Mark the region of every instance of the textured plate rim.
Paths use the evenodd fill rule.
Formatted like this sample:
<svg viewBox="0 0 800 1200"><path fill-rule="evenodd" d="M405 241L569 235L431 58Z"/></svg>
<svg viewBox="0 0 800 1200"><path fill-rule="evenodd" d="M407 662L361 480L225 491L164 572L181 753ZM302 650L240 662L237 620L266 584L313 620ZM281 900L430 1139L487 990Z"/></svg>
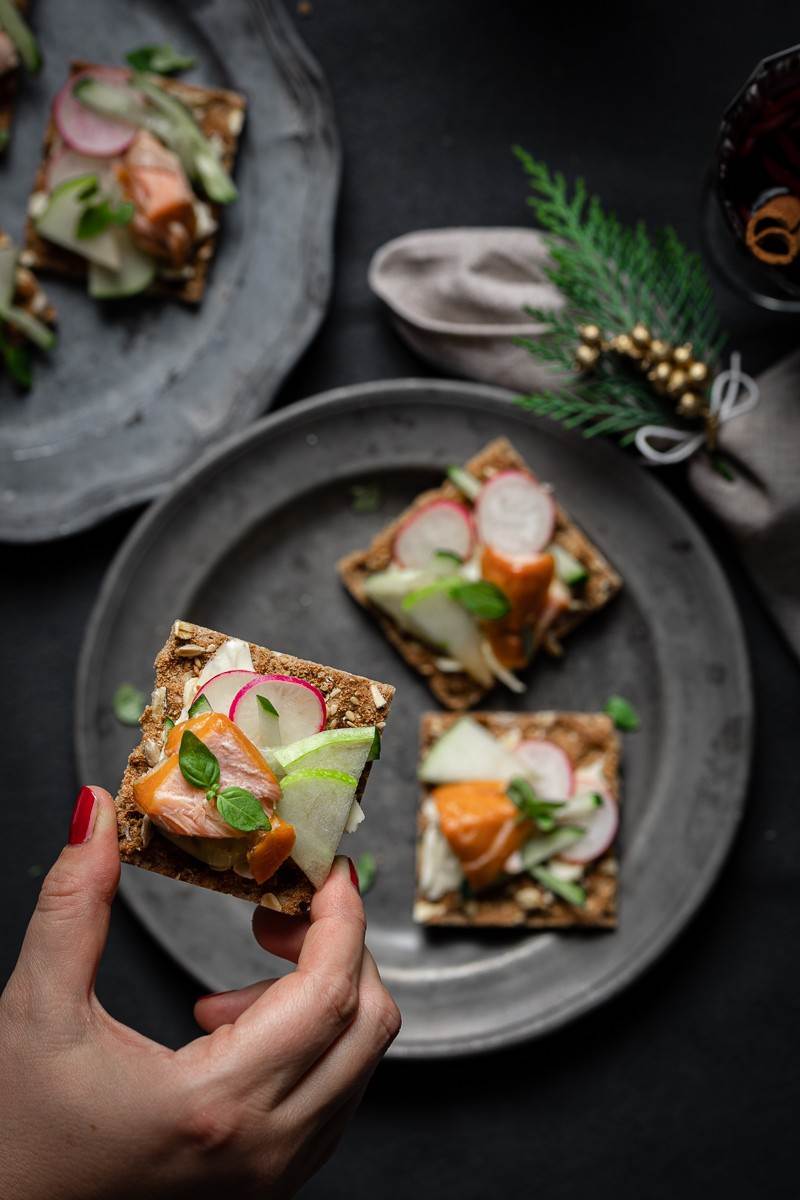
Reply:
<svg viewBox="0 0 800 1200"><path fill-rule="evenodd" d="M743 766L738 791L725 808L724 831L680 905L670 911L655 933L636 954L565 1003L493 1033L428 1042L410 1040L390 1048L389 1056L399 1059L438 1059L484 1053L541 1037L568 1024L622 992L660 958L683 931L715 885L731 847L743 814L752 763L754 717L751 668L742 622L728 581L704 534L691 516L665 488L658 487L659 500L681 522L690 526L709 571L715 576L727 608L723 616L733 633L731 647L736 674L741 683L742 756ZM119 580L134 566L162 512L196 479L228 457L234 457L246 443L289 425L303 423L310 415L365 399L406 392L433 391L456 408L461 401L488 402L503 408L514 407L514 392L484 384L417 377L375 381L343 386L316 395L263 418L246 429L237 431L181 474L170 489L137 522L112 561L90 615L79 656L75 690L74 731L76 758L82 778L89 775L88 733L91 719L85 709L93 648L102 631L107 605L117 590ZM121 890L125 902L162 948L157 925L122 881ZM598 453L607 454L611 447L599 446ZM533 426L542 422L532 417Z"/></svg>

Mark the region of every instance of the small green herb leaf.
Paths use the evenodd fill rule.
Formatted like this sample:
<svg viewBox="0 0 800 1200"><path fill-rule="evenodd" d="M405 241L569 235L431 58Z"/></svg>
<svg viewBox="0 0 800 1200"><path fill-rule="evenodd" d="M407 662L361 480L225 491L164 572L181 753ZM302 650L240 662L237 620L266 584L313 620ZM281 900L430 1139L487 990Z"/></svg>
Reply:
<svg viewBox="0 0 800 1200"><path fill-rule="evenodd" d="M275 707L268 698L260 694L256 696L258 703L262 710L269 715L278 718L279 714Z"/></svg>
<svg viewBox="0 0 800 1200"><path fill-rule="evenodd" d="M375 512L380 507L381 499L381 488L376 484L360 484L351 486L352 507L355 512L366 513Z"/></svg>
<svg viewBox="0 0 800 1200"><path fill-rule="evenodd" d="M171 717L167 716L164 721L164 727L165 731L169 732L175 725L175 721Z"/></svg>
<svg viewBox="0 0 800 1200"><path fill-rule="evenodd" d="M77 192L77 199L83 201L89 199L99 191L99 184L96 176L91 176L86 184Z"/></svg>
<svg viewBox="0 0 800 1200"><path fill-rule="evenodd" d="M499 619L508 614L511 606L506 596L498 586L485 580L473 582L466 582L455 586L450 593L454 599L474 615L481 619L490 620Z"/></svg>
<svg viewBox="0 0 800 1200"><path fill-rule="evenodd" d="M363 895L373 886L377 872L377 864L374 856L371 852L367 851L360 855L356 865L360 892Z"/></svg>
<svg viewBox="0 0 800 1200"><path fill-rule="evenodd" d="M98 203L89 205L82 213L79 219L76 232L79 239L88 239L96 236L111 226L123 226L128 224L133 218L135 211L134 205L130 202L126 201L115 207L106 200L101 199Z"/></svg>
<svg viewBox="0 0 800 1200"><path fill-rule="evenodd" d="M5 367L9 374L20 387L26 390L30 389L32 385L32 361L29 346L16 344L0 336L0 351Z"/></svg>
<svg viewBox="0 0 800 1200"><path fill-rule="evenodd" d="M192 703L188 710L188 717L192 718L206 712L212 711L210 703L202 691Z"/></svg>
<svg viewBox="0 0 800 1200"><path fill-rule="evenodd" d="M120 723L133 726L137 724L145 706L146 700L144 693L129 683L123 683L115 691L112 702L115 715Z"/></svg>
<svg viewBox="0 0 800 1200"><path fill-rule="evenodd" d="M179 767L185 779L193 786L207 791L214 788L218 783L220 775L219 762L211 750L190 730L185 730L182 736L179 751Z"/></svg>
<svg viewBox="0 0 800 1200"><path fill-rule="evenodd" d="M557 811L563 807L563 802L546 801L537 796L534 790L528 781L520 776L511 780L506 789L506 794L519 810L522 818L532 821L537 825L541 832L547 833L555 829Z"/></svg>
<svg viewBox="0 0 800 1200"><path fill-rule="evenodd" d="M376 726L367 761L375 761L380 758L381 750L381 738L380 731Z"/></svg>
<svg viewBox="0 0 800 1200"><path fill-rule="evenodd" d="M637 731L640 726L640 719L632 704L623 697L614 694L608 699L604 708L605 713L611 717L616 727L624 731Z"/></svg>
<svg viewBox="0 0 800 1200"><path fill-rule="evenodd" d="M271 823L259 801L253 793L246 789L233 786L220 790L216 796L217 810L224 821L233 828L243 831L271 830Z"/></svg>
<svg viewBox="0 0 800 1200"><path fill-rule="evenodd" d="M125 59L135 70L161 74L170 74L187 70L194 66L195 58L180 53L168 44L157 44L139 47L126 54Z"/></svg>
<svg viewBox="0 0 800 1200"><path fill-rule="evenodd" d="M444 549L439 549L434 552L434 557L441 560L452 563L457 566L462 565L464 560L460 555L453 551Z"/></svg>
<svg viewBox="0 0 800 1200"><path fill-rule="evenodd" d="M583 887L573 882L568 882L560 879L544 867L534 866L530 869L530 874L540 883L556 895L564 899L575 907L582 907L586 901L586 893Z"/></svg>

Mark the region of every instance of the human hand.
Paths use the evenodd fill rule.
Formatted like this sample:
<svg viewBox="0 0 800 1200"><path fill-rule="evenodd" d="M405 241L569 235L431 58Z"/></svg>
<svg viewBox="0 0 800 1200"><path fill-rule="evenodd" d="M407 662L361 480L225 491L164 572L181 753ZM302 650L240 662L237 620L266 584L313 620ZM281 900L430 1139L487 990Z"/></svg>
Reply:
<svg viewBox="0 0 800 1200"><path fill-rule="evenodd" d="M93 988L120 874L115 813L110 794L96 787L82 790L73 818L70 841L45 879L16 967L0 999L0 1172L4 1193L19 1200L121 1200L219 1197L220 1193L270 1200L291 1196L332 1153L379 1060L399 1030L400 1016L364 946L364 912L348 859L338 858L328 881L314 898L308 923L257 909L253 925L261 944L298 962L290 976L200 1000L194 1013L206 1034L175 1052L118 1023L100 1005Z"/></svg>

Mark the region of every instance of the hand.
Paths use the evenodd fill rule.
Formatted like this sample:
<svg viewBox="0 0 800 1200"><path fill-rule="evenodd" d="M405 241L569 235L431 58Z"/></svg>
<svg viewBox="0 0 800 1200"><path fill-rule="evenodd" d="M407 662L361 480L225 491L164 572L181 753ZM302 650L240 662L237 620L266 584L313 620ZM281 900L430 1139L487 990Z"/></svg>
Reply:
<svg viewBox="0 0 800 1200"><path fill-rule="evenodd" d="M93 990L119 877L116 818L108 792L83 788L73 818L70 841L46 878L15 969L0 999L0 1170L3 1194L18 1200L109 1200L236 1196L237 1200L287 1198L330 1156L377 1063L399 1030L400 1016L364 943L364 912L348 859L337 859L328 882L314 898L309 922L299 922L258 908L253 925L262 944L298 962L291 975L198 1001L196 1017L206 1034L175 1052L118 1023L101 1006Z"/></svg>

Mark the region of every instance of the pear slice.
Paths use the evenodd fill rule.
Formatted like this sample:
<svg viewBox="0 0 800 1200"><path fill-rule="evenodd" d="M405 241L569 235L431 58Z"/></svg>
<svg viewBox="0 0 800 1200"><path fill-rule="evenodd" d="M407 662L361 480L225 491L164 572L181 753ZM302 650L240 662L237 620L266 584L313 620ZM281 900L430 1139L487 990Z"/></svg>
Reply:
<svg viewBox="0 0 800 1200"><path fill-rule="evenodd" d="M295 827L296 839L291 857L316 888L320 888L327 878L348 820L358 784L356 777L340 771L320 769L303 769L288 774L281 782L282 795L277 810L281 819L289 822Z"/></svg>

